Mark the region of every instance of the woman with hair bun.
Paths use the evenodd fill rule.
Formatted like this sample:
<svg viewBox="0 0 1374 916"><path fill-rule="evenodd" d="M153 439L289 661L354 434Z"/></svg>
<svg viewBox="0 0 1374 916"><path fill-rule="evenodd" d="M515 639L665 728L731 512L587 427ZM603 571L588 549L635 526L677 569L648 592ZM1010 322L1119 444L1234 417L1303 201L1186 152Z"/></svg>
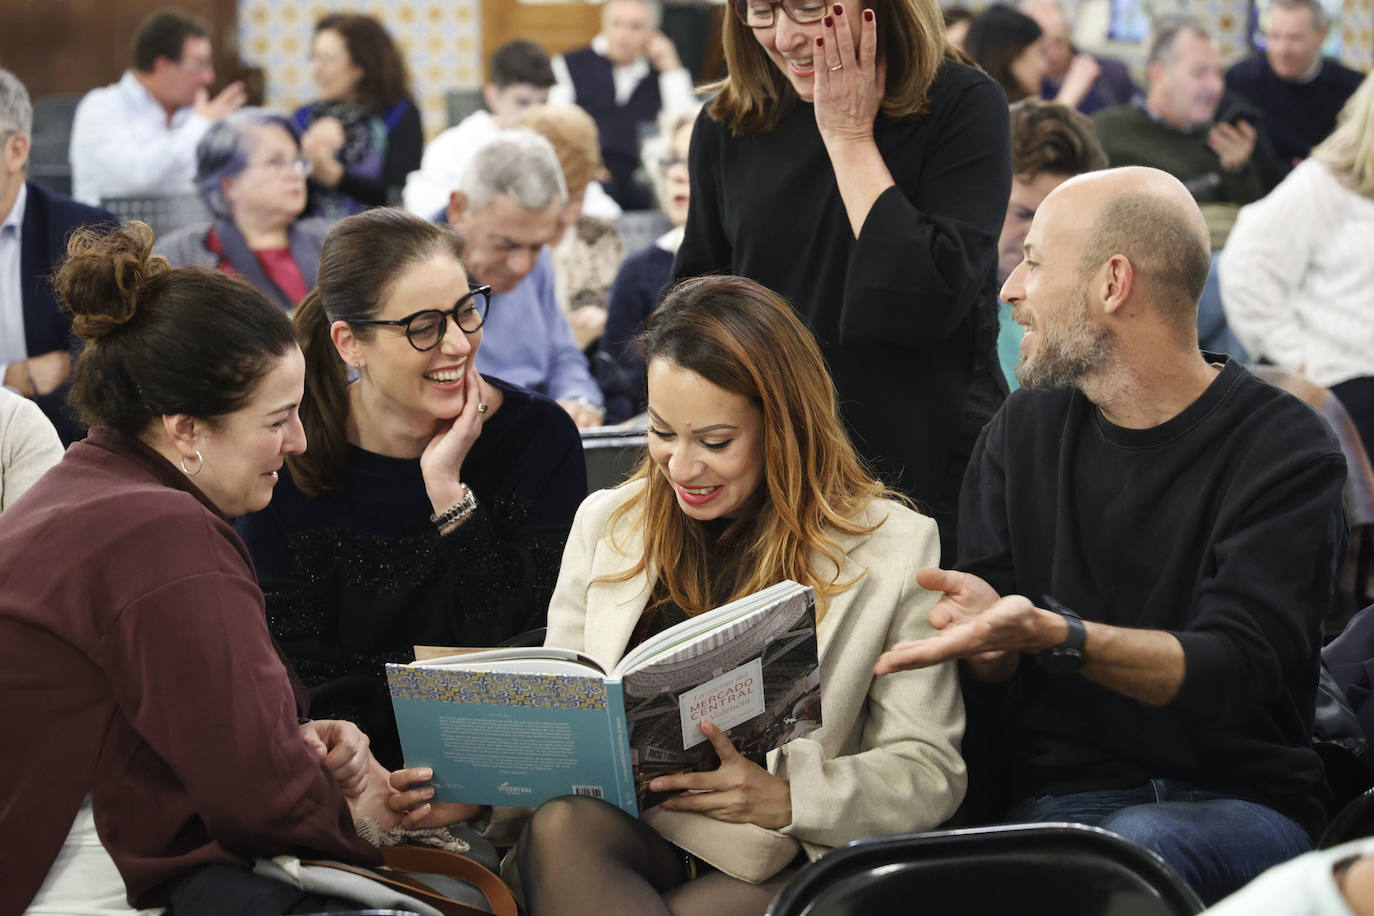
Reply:
<svg viewBox="0 0 1374 916"><path fill-rule="evenodd" d="M316 897L248 871L253 858L288 853L373 864L380 858L352 825L367 818L382 828L450 821L468 811L420 804L421 790L400 791L418 772L385 773L370 757L366 738L346 722L304 722L304 697L271 641L251 561L230 520L268 504L283 460L306 448L298 411L305 364L284 313L248 284L205 269L171 269L163 258L150 257L152 232L135 222L104 237L84 230L73 238L55 285L85 346L75 365L71 399L92 431L0 518L0 711L7 733L0 760L0 831L8 840L0 865L0 912L20 913L41 888L87 795L101 836L134 907L170 906L178 912L237 912L251 900L255 914L321 910L351 901ZM64 861L44 889L63 884L90 901L89 872Z"/></svg>
<svg viewBox="0 0 1374 916"><path fill-rule="evenodd" d="M243 520L240 527L263 582L270 629L315 696L315 708L362 724L380 761L399 766L401 754L383 665L413 659L413 645L491 646L543 625L561 553L575 509L587 492L581 439L569 416L556 402L478 371L490 287L472 287L462 264L464 241L453 231L398 209L381 208L341 220L325 239L317 289L301 304L294 319L308 367L300 415L311 445L306 454L290 456L272 506Z"/></svg>
<svg viewBox="0 0 1374 916"><path fill-rule="evenodd" d="M601 800L581 796L553 799L532 815L520 844L520 872L530 914L761 914L804 856L814 859L831 848L862 837L932 829L953 814L965 792L965 772L959 749L964 715L953 663L898 681L873 676L874 663L887 646L932 630L927 617L938 596L915 583L916 570L939 558L936 523L912 510L864 469L840 423L835 393L816 342L782 297L744 278L710 277L680 283L649 318L643 342L648 365L649 453L630 483L591 495L578 510L549 612L547 645L582 651L610 667L644 639L690 617L788 578L816 589L823 726L769 754L766 769L748 760L714 727L701 728L722 761L717 771L659 777L653 791L686 791L635 818Z"/></svg>

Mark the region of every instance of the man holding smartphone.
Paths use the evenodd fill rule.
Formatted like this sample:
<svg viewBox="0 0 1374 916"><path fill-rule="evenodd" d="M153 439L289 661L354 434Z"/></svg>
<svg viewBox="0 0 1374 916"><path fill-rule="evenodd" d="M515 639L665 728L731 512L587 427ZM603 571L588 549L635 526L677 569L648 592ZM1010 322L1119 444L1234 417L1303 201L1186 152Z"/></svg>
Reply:
<svg viewBox="0 0 1374 916"><path fill-rule="evenodd" d="M1192 18L1178 17L1157 22L1146 68L1148 88L1145 96L1129 104L1104 109L1094 116L1100 140L1112 166L1143 165L1167 171L1185 184L1206 215L1213 249L1221 249L1240 206L1263 197L1280 179L1282 173L1267 141L1259 135L1260 111L1226 92L1219 52L1207 30Z"/></svg>

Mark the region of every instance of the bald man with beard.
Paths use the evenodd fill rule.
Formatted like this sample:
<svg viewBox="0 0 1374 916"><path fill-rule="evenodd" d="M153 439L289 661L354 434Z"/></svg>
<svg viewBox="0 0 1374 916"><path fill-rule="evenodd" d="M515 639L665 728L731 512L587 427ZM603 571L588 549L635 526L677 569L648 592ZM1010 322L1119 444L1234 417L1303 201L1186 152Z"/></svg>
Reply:
<svg viewBox="0 0 1374 916"><path fill-rule="evenodd" d="M997 723L1002 780L1012 789L1008 821L1073 821L1113 830L1158 853L1210 903L1272 866L1307 850L1323 824L1321 763L1310 745L1323 615L1333 597L1337 565L1345 544L1342 452L1319 416L1304 404L1254 377L1235 361L1201 352L1196 346L1196 308L1209 266L1208 230L1198 207L1180 181L1162 171L1134 166L1082 175L1059 185L1040 205L1002 296L1026 331L1017 374L1021 385L985 429L973 452L961 499L957 570L922 570L920 584L945 594L930 616L939 636L894 647L878 661L878 674L962 658L974 733L979 718ZM971 759L971 794L988 789L989 771Z"/></svg>

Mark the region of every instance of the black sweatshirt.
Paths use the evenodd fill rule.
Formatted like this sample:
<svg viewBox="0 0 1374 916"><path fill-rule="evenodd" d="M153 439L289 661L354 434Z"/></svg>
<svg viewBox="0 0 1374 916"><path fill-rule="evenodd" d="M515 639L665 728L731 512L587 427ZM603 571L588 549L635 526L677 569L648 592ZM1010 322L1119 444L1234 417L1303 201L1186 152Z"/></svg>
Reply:
<svg viewBox="0 0 1374 916"><path fill-rule="evenodd" d="M1147 430L1116 427L1078 391L1017 391L985 430L974 452L962 494L958 568L981 576L1002 594L1023 594L1043 608L1046 593L1092 622L1172 632L1184 647L1186 674L1178 696L1164 707L1150 707L1078 676L1050 676L1026 656L1004 691L1003 732L1011 741L1012 782L1019 797L1138 785L1150 778L1171 778L1267 804L1317 832L1324 817L1316 796L1323 772L1310 743L1319 656L1321 619L1331 600L1346 536L1343 504L1344 458L1325 422L1306 405L1229 362L1198 400L1170 421Z"/></svg>

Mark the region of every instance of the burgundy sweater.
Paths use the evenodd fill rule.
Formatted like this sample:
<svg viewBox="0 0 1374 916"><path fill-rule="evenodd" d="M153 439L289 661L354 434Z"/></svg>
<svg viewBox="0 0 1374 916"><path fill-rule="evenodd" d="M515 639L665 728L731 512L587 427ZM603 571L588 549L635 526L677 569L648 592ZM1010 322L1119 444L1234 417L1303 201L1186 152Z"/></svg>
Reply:
<svg viewBox="0 0 1374 916"><path fill-rule="evenodd" d="M0 913L22 912L43 881L86 794L92 794L97 829L123 877L135 907L163 905L178 880L206 863L248 863L254 856L307 853L366 863L378 861L376 852L355 834L342 793L298 735L298 697L266 629L262 597L250 560L233 527L183 475L151 449L108 430L95 429L0 519L0 722L5 723L0 775Z"/></svg>

